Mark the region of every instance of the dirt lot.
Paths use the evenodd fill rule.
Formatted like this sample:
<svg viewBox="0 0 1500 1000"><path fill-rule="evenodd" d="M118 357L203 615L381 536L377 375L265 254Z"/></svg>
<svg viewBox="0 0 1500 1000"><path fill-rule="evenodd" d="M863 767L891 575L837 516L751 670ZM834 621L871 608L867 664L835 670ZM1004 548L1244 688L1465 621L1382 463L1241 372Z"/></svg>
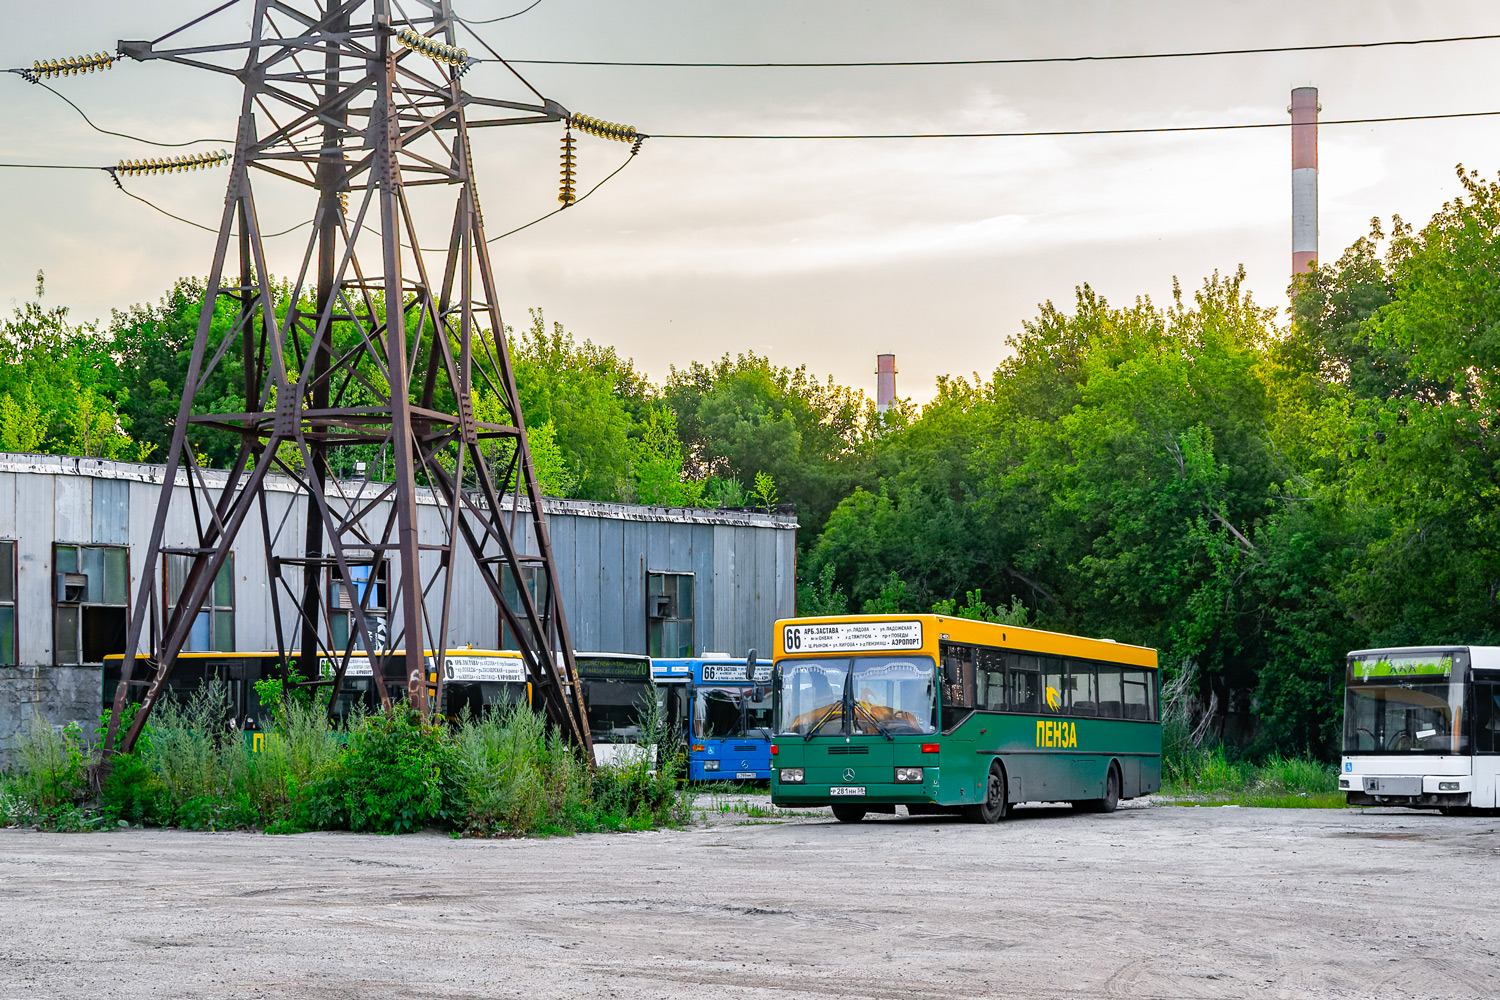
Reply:
<svg viewBox="0 0 1500 1000"><path fill-rule="evenodd" d="M716 812L710 825L684 831L518 841L456 841L436 834L396 838L330 834L289 837L132 831L84 836L0 830L0 997L483 998L510 997L1075 997L1492 997L1500 993L1500 821L1375 811L1136 807L1106 817L1026 809L996 828L945 820L876 819L851 828L814 815L776 823Z"/></svg>

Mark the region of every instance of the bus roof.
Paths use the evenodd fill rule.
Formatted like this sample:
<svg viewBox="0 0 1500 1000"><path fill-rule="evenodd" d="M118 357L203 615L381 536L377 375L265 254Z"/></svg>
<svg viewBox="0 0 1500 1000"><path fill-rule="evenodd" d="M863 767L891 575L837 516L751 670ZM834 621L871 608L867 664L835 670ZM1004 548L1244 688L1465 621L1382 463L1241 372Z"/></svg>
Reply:
<svg viewBox="0 0 1500 1000"><path fill-rule="evenodd" d="M832 616L777 620L775 640L778 655L789 656L852 652L898 652L919 649L935 652L939 642L946 641L1121 663L1155 669L1158 665L1156 649L1100 639L935 614L885 614ZM787 626L820 628L815 648L786 651ZM839 625L866 626L847 638L835 627ZM916 626L916 628L872 630L867 626L884 624Z"/></svg>

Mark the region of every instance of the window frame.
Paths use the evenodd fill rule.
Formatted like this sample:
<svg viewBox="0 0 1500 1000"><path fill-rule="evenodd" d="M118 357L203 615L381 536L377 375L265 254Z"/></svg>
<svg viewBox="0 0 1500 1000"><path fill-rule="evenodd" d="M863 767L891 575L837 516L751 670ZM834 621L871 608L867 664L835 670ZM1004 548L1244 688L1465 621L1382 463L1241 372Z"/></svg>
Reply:
<svg viewBox="0 0 1500 1000"><path fill-rule="evenodd" d="M657 570L646 569L644 582L646 637L646 654L655 658L692 658L698 649L696 630L697 595L696 590L696 573L691 571ZM679 581L676 594L671 595L674 602L674 615L670 617L657 617L653 615L653 598L661 596L653 593L652 582L654 577L675 578ZM667 624L679 624L688 623L690 641L686 650L668 651L662 648ZM680 582L684 578L688 581L690 605L690 614L682 617Z"/></svg>
<svg viewBox="0 0 1500 1000"><path fill-rule="evenodd" d="M353 609L358 599L357 591L360 585L374 588L375 594L371 601L364 604L365 616L377 615L386 627L386 647L390 640L390 559L382 555L373 555L369 558L348 558L351 570L361 567L369 567L372 573L364 580L353 579L356 594L351 597L346 593L342 577L337 575L339 568L337 564L327 565L325 573L324 609L329 631L329 639L335 651L342 652L353 642L355 651L369 652L359 645L359 635L353 624ZM337 642L337 633L342 628L345 641ZM350 604L341 603L349 598ZM335 624L341 618L342 624Z"/></svg>
<svg viewBox="0 0 1500 1000"><path fill-rule="evenodd" d="M208 648L200 649L194 648L189 644L183 647L183 652L222 653L236 652L236 635L237 581L235 577L234 554L231 550L219 573L228 573L229 605L217 604L218 579L210 586L208 594L209 601L198 613L208 612L209 618ZM173 578L171 568L175 561L181 560L190 567L192 557L175 553L164 553L161 565L162 606L165 610L164 620L169 619L176 605L171 600ZM223 612L228 612L229 630L229 649L220 649L217 644L220 631L218 625L219 615ZM191 644L191 629L188 637Z"/></svg>
<svg viewBox="0 0 1500 1000"><path fill-rule="evenodd" d="M127 628L130 614L131 551L129 546L92 543L54 541L52 547L52 573L50 578L52 615L52 662L56 666L102 667L103 659L95 661L85 659L84 636L85 610L91 608L123 608ZM60 568L59 552L63 549L75 550L75 574L79 574L79 568L84 550L118 551L123 553L123 603L104 601L65 601L60 598L58 583L63 572ZM61 615L64 610L76 610L73 648L77 659L65 661L61 658L61 645L58 641ZM107 562L100 562L105 575L100 585L101 592L107 586L108 578Z"/></svg>
<svg viewBox="0 0 1500 1000"><path fill-rule="evenodd" d="M5 546L10 546L10 570L9 574L10 600L0 599L0 611L9 607L11 614L11 640L8 659L4 659L4 646L0 643L0 666L19 666L19 627L17 607L18 603L19 581L18 551L19 539L11 538L0 538L0 551ZM3 561L0 561L0 578L3 578Z"/></svg>

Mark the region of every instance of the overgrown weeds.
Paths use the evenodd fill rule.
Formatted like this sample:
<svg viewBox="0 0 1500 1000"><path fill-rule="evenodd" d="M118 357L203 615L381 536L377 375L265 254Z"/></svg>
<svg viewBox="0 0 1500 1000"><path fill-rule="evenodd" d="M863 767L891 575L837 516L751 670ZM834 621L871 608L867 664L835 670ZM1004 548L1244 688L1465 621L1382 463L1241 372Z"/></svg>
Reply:
<svg viewBox="0 0 1500 1000"><path fill-rule="evenodd" d="M1281 808L1337 808L1346 805L1344 795L1337 790L1337 774L1332 767L1308 758L1286 758L1274 756L1257 765L1247 760L1233 760L1227 755L1224 746L1194 747L1191 752L1164 753L1164 773L1163 794L1175 803L1216 805L1225 804ZM1168 748L1164 731L1164 751Z"/></svg>
<svg viewBox="0 0 1500 1000"><path fill-rule="evenodd" d="M431 725L406 708L352 719L343 727L332 726L322 712L300 700L283 700L265 733L243 734L228 724L228 695L222 685L207 685L182 704L168 701L159 706L133 754L113 756L97 794L89 788L90 767L99 764L98 748L74 727L58 730L36 718L19 740L14 771L0 778L0 825L31 824L51 829L82 830L141 824L205 830L239 828L285 834L322 828L397 834L435 827L460 835L509 836L642 829L688 822L692 796L679 779L679 751L661 718L647 719L642 749L621 766L590 769L544 720L522 705L459 720L453 727Z"/></svg>

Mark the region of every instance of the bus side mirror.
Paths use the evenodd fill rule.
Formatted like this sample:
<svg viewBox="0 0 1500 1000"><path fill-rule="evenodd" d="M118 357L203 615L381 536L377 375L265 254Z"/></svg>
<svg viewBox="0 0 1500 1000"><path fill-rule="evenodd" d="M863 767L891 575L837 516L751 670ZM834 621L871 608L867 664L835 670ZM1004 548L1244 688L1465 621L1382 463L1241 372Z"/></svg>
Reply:
<svg viewBox="0 0 1500 1000"><path fill-rule="evenodd" d="M959 682L956 666L950 659L943 662L943 672L944 684L953 685Z"/></svg>

